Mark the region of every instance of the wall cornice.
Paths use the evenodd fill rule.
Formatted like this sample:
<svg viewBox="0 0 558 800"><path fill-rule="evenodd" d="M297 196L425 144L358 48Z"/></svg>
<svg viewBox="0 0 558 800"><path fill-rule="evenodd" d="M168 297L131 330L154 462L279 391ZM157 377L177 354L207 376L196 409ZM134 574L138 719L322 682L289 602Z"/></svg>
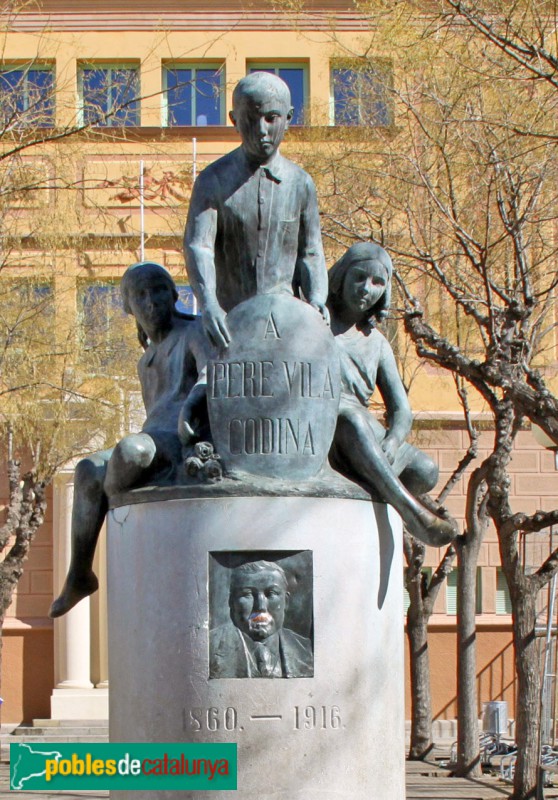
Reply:
<svg viewBox="0 0 558 800"><path fill-rule="evenodd" d="M2 27L12 32L30 32L47 30L84 31L178 31L213 30L217 31L278 30L360 30L368 27L369 23L348 0L322 0L310 4L303 14L291 14L273 10L268 2L255 2L248 5L234 0L223 0L211 3L211 10L201 9L199 3L192 0L166 0L155 9L149 0L120 0L117 4L104 0L98 0L93 4L87 0L45 0L39 7L28 6L9 20L4 19Z"/></svg>

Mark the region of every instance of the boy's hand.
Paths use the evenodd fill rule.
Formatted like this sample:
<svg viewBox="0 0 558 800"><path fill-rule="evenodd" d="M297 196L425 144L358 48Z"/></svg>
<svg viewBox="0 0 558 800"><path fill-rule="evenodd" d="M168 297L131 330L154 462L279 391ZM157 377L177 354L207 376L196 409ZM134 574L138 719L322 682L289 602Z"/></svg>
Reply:
<svg viewBox="0 0 558 800"><path fill-rule="evenodd" d="M220 349L227 348L231 340L230 332L226 323L226 314L218 304L214 304L206 307L202 314L202 321L204 329L211 343Z"/></svg>
<svg viewBox="0 0 558 800"><path fill-rule="evenodd" d="M187 420L181 420L179 425L178 432L179 439L183 447L187 447L194 441L196 437L195 432L190 424Z"/></svg>
<svg viewBox="0 0 558 800"><path fill-rule="evenodd" d="M206 392L207 388L205 381L205 376L203 372L186 399L180 411L178 423L178 436L182 445L186 447L197 441L205 425L207 418Z"/></svg>

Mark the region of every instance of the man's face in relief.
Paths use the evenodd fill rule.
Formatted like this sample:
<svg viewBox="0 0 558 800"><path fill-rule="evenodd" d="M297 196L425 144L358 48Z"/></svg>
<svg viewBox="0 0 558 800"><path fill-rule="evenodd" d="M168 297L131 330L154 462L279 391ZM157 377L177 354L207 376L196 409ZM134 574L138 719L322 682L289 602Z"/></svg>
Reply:
<svg viewBox="0 0 558 800"><path fill-rule="evenodd" d="M262 641L280 630L283 626L285 613L288 603L288 594L284 576L279 572L271 569L243 575L231 585L229 602L231 618L234 624L243 632L256 641Z"/></svg>

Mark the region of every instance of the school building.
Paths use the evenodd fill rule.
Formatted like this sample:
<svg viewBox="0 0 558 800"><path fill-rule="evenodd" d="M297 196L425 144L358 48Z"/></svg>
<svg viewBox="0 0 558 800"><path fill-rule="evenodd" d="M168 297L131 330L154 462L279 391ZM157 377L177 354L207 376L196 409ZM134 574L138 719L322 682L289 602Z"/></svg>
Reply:
<svg viewBox="0 0 558 800"><path fill-rule="evenodd" d="M113 314L121 273L141 257L163 263L177 280L185 307L195 307L183 266L181 240L193 178L206 164L237 146L240 139L229 120L234 84L251 70L271 70L290 85L296 115L282 151L294 159L301 147L318 147L322 136L331 141L337 128L384 128L393 124L392 110L376 76L346 55L362 53L369 25L347 0L314 0L305 16L279 10L266 1L216 0L202 9L195 0L163 0L156 6L145 0L43 0L14 6L1 23L0 86L17 109L47 133L91 124L93 128L21 152L19 165L43 179L43 189L15 201L6 214L16 220L19 243L0 279L25 280L27 270L47 268L54 292L61 291L77 325L87 325L91 302ZM108 713L106 606L102 541L97 558L102 590L55 623L46 615L68 565L73 463L58 473L50 492L48 516L36 539L3 630L2 685L2 723L36 719L104 719ZM514 687L510 603L495 536L489 531L480 551L477 600L479 702L508 699L513 713ZM425 366L412 385L411 403L417 419L417 442L437 460L442 484L469 445L450 377ZM456 576L454 571L440 593L430 625L430 645L435 718L451 719L455 716L456 678L455 636ZM539 444L530 429L519 433L511 467L514 495L524 511L554 508L557 481L554 453ZM71 244L40 251L30 231L37 217L57 219L58 186L71 187L71 202L65 206L64 223L70 228ZM546 536L525 547L525 560L537 567L550 545ZM459 518L463 516L465 484L462 477L445 505ZM487 450L494 432L479 413L482 430L479 457ZM359 105L359 91L377 92L372 111ZM390 44L376 54L381 70L389 69ZM427 569L435 568L443 552L428 551ZM0 482L0 510L6 484Z"/></svg>

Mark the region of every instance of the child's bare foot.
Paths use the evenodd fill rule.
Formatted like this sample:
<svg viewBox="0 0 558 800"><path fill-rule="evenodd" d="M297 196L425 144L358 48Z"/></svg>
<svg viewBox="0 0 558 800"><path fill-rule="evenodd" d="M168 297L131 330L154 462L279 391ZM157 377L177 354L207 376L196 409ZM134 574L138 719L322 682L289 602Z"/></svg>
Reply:
<svg viewBox="0 0 558 800"><path fill-rule="evenodd" d="M50 618L56 618L65 614L81 600L95 592L98 588L98 579L94 573L91 571L78 578L74 577L69 574L60 595L52 604L49 611Z"/></svg>
<svg viewBox="0 0 558 800"><path fill-rule="evenodd" d="M448 516L432 513L428 508L423 508L418 513L407 515L407 518L403 517L405 523L411 534L429 546L438 547L447 545L458 537L459 532L455 521Z"/></svg>

